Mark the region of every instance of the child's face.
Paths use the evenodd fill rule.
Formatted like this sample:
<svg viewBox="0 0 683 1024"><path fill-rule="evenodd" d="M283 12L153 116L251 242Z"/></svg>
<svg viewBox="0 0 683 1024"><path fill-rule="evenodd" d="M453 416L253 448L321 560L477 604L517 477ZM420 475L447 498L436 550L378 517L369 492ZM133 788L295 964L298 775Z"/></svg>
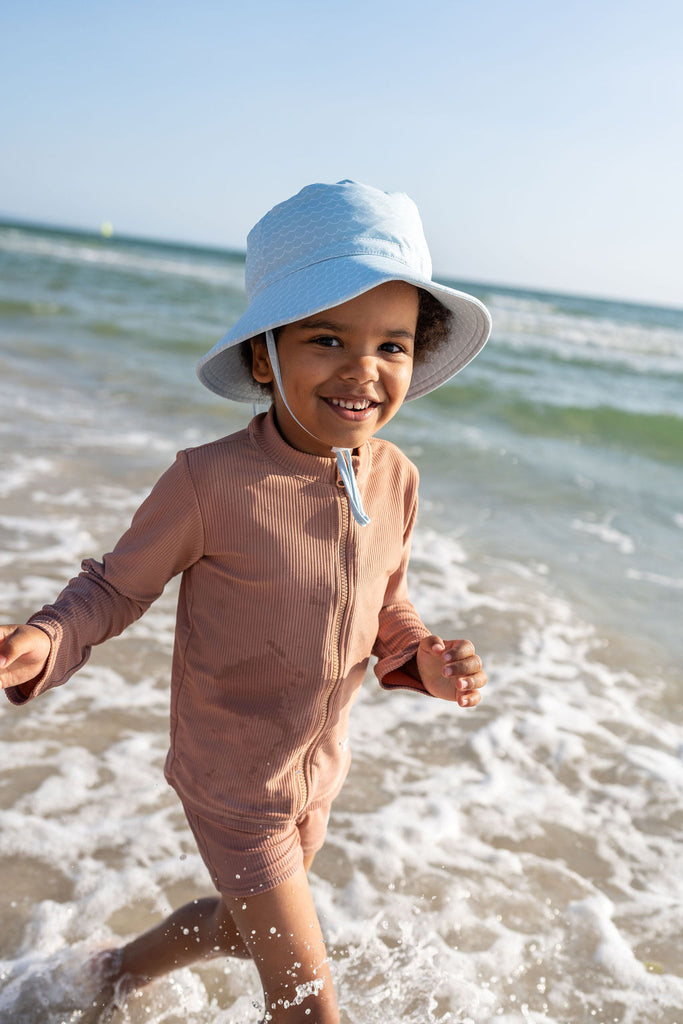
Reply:
<svg viewBox="0 0 683 1024"><path fill-rule="evenodd" d="M332 446L354 449L363 444L393 417L403 402L411 381L418 310L418 293L416 288L404 282L387 282L343 304L281 328L278 335L277 348L284 391L294 414L319 441L308 435L291 416L274 384L274 403L279 429L289 444L302 451L330 457ZM264 342L254 342L254 378L261 383L274 382L274 377Z"/></svg>

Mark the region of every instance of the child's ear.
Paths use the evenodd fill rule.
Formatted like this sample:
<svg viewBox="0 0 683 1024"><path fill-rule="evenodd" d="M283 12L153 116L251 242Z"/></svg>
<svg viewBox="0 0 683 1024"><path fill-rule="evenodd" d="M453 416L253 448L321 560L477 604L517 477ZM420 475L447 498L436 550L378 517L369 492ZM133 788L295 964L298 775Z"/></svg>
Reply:
<svg viewBox="0 0 683 1024"><path fill-rule="evenodd" d="M268 354L265 339L262 337L251 339L252 357L252 372L254 379L258 382L264 384L271 383L275 380Z"/></svg>

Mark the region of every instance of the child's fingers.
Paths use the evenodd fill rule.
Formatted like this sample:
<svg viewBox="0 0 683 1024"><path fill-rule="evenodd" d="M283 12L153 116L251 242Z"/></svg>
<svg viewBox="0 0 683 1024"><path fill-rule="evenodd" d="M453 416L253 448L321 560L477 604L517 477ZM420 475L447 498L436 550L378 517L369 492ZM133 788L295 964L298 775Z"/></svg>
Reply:
<svg viewBox="0 0 683 1024"><path fill-rule="evenodd" d="M446 650L446 645L440 637L436 635L430 635L432 636L424 637L420 643L420 647L424 652L438 656L443 655Z"/></svg>
<svg viewBox="0 0 683 1024"><path fill-rule="evenodd" d="M464 690L458 688L453 680L441 676L428 680L425 687L431 695L437 698L455 703L462 707L473 707L479 703L481 699L480 686L484 685L485 680L476 680L473 685Z"/></svg>
<svg viewBox="0 0 683 1024"><path fill-rule="evenodd" d="M0 626L0 684L3 689L29 681L39 674L46 662L50 648L50 640L43 631L31 626L15 626Z"/></svg>
<svg viewBox="0 0 683 1024"><path fill-rule="evenodd" d="M15 646L12 641L13 636L15 636L19 627L16 625L8 625L4 626L0 626L0 670L9 665L16 658L15 650Z"/></svg>
<svg viewBox="0 0 683 1024"><path fill-rule="evenodd" d="M449 676L468 676L473 675L481 671L482 667L482 662L478 655L474 654L468 657L461 657L455 658L449 657L450 652L446 652L444 656L444 675Z"/></svg>
<svg viewBox="0 0 683 1024"><path fill-rule="evenodd" d="M477 690L486 685L488 679L487 675L483 670L467 676L459 677L455 680L455 685L457 690L463 693L472 690Z"/></svg>
<svg viewBox="0 0 683 1024"><path fill-rule="evenodd" d="M474 656L476 653L474 644L470 640L464 639L455 640L449 641L444 645L446 649L446 659L450 661Z"/></svg>
<svg viewBox="0 0 683 1024"><path fill-rule="evenodd" d="M462 707L474 707L481 701L480 689L487 683L487 674L483 671L481 660L475 651L474 645L468 640L442 641L440 637L434 635L423 639L418 654L418 663L426 689L435 697L457 703ZM431 656L425 661L419 661L425 655ZM433 656L439 660L432 661Z"/></svg>
<svg viewBox="0 0 683 1024"><path fill-rule="evenodd" d="M481 699L480 689L485 686L488 680L487 673L480 671L465 677L458 677L455 682L457 703L462 707L472 707L477 705Z"/></svg>
<svg viewBox="0 0 683 1024"><path fill-rule="evenodd" d="M470 690L472 691L459 692L456 699L459 706L462 707L475 707L481 700L481 695L478 690Z"/></svg>

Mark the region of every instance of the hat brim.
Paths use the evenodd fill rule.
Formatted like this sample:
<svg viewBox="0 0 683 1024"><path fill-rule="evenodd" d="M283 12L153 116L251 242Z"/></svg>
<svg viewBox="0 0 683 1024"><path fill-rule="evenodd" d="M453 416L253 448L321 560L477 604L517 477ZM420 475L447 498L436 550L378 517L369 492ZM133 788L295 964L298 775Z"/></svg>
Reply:
<svg viewBox="0 0 683 1024"><path fill-rule="evenodd" d="M486 343L491 329L491 318L485 306L475 297L416 275L394 258L364 253L340 257L316 263L269 285L253 296L246 311L234 325L197 364L197 376L207 388L233 401L254 402L262 401L263 393L241 356L240 346L262 333L342 304L388 281L402 280L427 291L453 313L449 337L433 351L425 352L415 363L406 401L418 398L445 383L473 359ZM311 296L321 297L323 301L311 302Z"/></svg>

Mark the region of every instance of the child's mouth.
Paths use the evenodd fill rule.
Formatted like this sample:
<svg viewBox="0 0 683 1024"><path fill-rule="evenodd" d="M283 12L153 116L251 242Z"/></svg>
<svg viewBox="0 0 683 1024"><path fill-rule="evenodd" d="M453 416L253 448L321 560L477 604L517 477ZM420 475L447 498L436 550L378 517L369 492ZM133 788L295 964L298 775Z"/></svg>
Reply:
<svg viewBox="0 0 683 1024"><path fill-rule="evenodd" d="M366 399L357 399L326 398L325 400L334 410L339 415L344 419L361 420L365 419L378 407L379 403Z"/></svg>

